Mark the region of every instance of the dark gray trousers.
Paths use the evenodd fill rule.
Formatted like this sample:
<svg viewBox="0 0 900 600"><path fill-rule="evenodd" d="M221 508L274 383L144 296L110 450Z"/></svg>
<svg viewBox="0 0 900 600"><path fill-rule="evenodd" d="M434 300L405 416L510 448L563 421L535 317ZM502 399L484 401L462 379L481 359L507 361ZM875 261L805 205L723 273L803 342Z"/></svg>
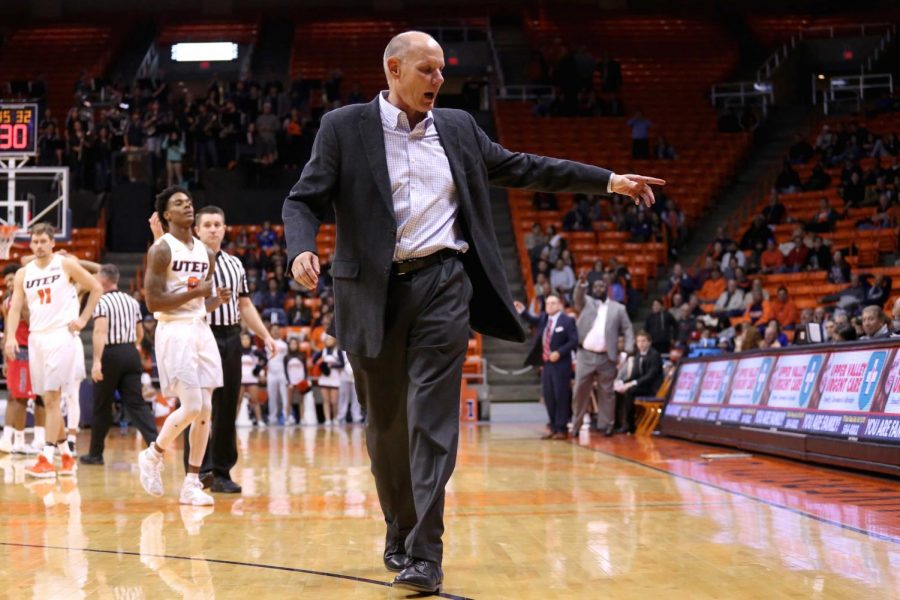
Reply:
<svg viewBox="0 0 900 600"><path fill-rule="evenodd" d="M367 412L366 440L379 499L387 526L386 546L405 545L407 555L441 563L445 487L455 467L459 433L459 398L463 365L468 344L469 310L472 286L459 258L449 259L406 276L391 276L385 319L385 337L379 356L371 358L348 354L353 369L360 403Z"/></svg>

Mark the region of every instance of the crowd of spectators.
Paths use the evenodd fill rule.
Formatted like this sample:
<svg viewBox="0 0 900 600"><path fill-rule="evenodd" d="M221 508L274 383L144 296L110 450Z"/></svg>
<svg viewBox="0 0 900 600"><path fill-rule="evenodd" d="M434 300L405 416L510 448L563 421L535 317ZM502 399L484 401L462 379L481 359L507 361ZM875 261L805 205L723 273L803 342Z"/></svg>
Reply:
<svg viewBox="0 0 900 600"><path fill-rule="evenodd" d="M357 86L344 90L342 73L335 69L326 81L293 81L288 86L279 81L260 82L252 80L224 81L213 79L202 94L195 97L186 87L179 87L162 73L158 78L138 80L131 86L101 82L85 74L75 86L74 103L66 115L54 115L43 100L40 118L37 163L42 166L70 166L74 188L104 192L120 181L148 181L159 187L176 184L202 186L202 173L205 169L246 167L249 171L251 184L262 185L277 178L265 177L272 168L299 169L308 159L318 122L325 112L346 103L355 103L364 101Z"/></svg>

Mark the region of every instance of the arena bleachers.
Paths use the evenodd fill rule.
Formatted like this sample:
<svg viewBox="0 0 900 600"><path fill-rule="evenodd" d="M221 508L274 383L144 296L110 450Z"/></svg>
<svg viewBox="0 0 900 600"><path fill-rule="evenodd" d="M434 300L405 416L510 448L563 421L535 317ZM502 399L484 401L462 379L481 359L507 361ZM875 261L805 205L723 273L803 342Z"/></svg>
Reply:
<svg viewBox="0 0 900 600"><path fill-rule="evenodd" d="M502 143L510 149L561 157L604 166L620 173L641 173L667 179L666 194L675 201L690 223L696 221L733 176L749 146L748 135L719 133L716 127L716 114L705 99L710 85L726 75L736 62L737 49L718 24L701 19L668 19L661 16L599 16L588 11L547 12L528 22L528 36L535 48L548 48L558 39L574 45L585 44L597 59L607 53L621 63L623 82L621 92L626 117L583 118L571 117L541 118L534 116L532 104L517 102L499 102L497 109L497 124ZM613 231L612 223L602 221L594 225L597 231L569 234L571 248L579 267L589 265L597 258L616 257L630 268L634 288L643 289L667 258L667 244L656 242L639 246L628 244L628 233ZM535 222L560 225L564 214L571 206L571 196L562 195L558 212L533 211L529 194L513 193L510 200L526 286L531 282L530 264L524 246L524 235ZM677 161L631 160L631 139L626 120L638 108L652 122L651 143L661 134L677 149ZM595 89L600 87L599 75L595 75Z"/></svg>
<svg viewBox="0 0 900 600"><path fill-rule="evenodd" d="M44 76L48 91L48 105L56 119L64 119L72 103L75 84L85 71L91 78L103 75L128 32L127 25L69 24L54 25L23 27L14 31L0 50L0 82L23 80L28 81Z"/></svg>

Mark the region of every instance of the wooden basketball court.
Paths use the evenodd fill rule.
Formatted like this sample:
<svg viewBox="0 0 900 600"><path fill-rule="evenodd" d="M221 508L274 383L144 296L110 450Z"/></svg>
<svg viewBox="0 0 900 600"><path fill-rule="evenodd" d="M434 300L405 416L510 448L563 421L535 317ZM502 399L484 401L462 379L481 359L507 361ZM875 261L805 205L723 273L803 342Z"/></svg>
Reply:
<svg viewBox="0 0 900 600"><path fill-rule="evenodd" d="M447 493L443 598L900 598L900 482L764 457L707 461L700 454L729 451L669 439L583 437L578 443L539 441L539 425L463 426L459 464ZM240 497L217 495L214 510L178 506L176 490L182 479L179 452L166 457L166 496L159 501L143 493L134 470L139 443L130 435L111 434L104 467L81 467L76 481L23 482L24 459L2 458L4 482L0 487L0 596L8 598L362 598L407 597L389 587L393 576L381 566L384 530L360 426L239 430L242 458L233 476L245 489Z"/></svg>

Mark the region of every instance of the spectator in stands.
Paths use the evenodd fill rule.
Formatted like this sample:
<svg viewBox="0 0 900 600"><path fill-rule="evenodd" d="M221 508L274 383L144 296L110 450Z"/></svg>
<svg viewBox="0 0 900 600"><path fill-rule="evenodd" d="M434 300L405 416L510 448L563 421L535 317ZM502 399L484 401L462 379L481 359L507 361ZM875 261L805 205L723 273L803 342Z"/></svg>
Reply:
<svg viewBox="0 0 900 600"><path fill-rule="evenodd" d="M784 256L776 244L774 238L769 238L766 243L766 250L761 253L759 261L760 272L764 274L781 273L785 271L785 263Z"/></svg>
<svg viewBox="0 0 900 600"><path fill-rule="evenodd" d="M897 298L893 304L891 311L891 320L890 327L892 335L896 336L900 335L900 298Z"/></svg>
<svg viewBox="0 0 900 600"><path fill-rule="evenodd" d="M139 177L139 173L144 154L145 136L140 112L133 110L129 121L125 127L124 132L124 144L123 151L126 156L126 170L129 180L133 182L137 181Z"/></svg>
<svg viewBox="0 0 900 600"><path fill-rule="evenodd" d="M892 282L882 274L877 274L873 283L866 291L865 301L863 302L864 306L878 306L880 309L887 302L891 292Z"/></svg>
<svg viewBox="0 0 900 600"><path fill-rule="evenodd" d="M773 190L771 195L769 204L763 208L762 213L763 218L766 225L771 226L779 225L784 222L787 212L785 207L781 202L777 191Z"/></svg>
<svg viewBox="0 0 900 600"><path fill-rule="evenodd" d="M652 302L651 313L646 319L644 328L649 333L651 342L654 349L659 353L664 354L668 353L677 333L677 322L670 312L665 310L661 299L656 299Z"/></svg>
<svg viewBox="0 0 900 600"><path fill-rule="evenodd" d="M775 188L780 193L794 193L802 190L802 183L798 173L794 169L788 159L784 159L782 169L776 177Z"/></svg>
<svg viewBox="0 0 900 600"><path fill-rule="evenodd" d="M839 218L839 214L829 205L829 200L825 197L820 198L820 205L818 210L809 222L805 224L805 230L816 233L824 233L833 231L836 223Z"/></svg>
<svg viewBox="0 0 900 600"><path fill-rule="evenodd" d="M645 243L655 238L652 223L648 220L647 211L642 210L638 210L636 220L630 229L631 241L635 243Z"/></svg>
<svg viewBox="0 0 900 600"><path fill-rule="evenodd" d="M167 183L168 186L182 185L183 177L183 170L182 168L183 158L186 152L185 142L180 132L176 130L170 132L163 142L162 148L165 152L166 163Z"/></svg>
<svg viewBox="0 0 900 600"><path fill-rule="evenodd" d="M718 266L713 266L710 274L704 281L697 294L701 303L711 305L715 303L726 290L726 281L721 272Z"/></svg>
<svg viewBox="0 0 900 600"><path fill-rule="evenodd" d="M751 250L757 253L761 253L766 247L768 241L772 236L772 232L766 224L762 215L756 215L753 219L752 223L742 237L739 246L741 250Z"/></svg>
<svg viewBox="0 0 900 600"><path fill-rule="evenodd" d="M622 82L621 64L606 53L605 52L603 60L599 67L602 75L602 91L615 94L619 92Z"/></svg>
<svg viewBox="0 0 900 600"><path fill-rule="evenodd" d="M532 203L535 210L542 211L555 211L559 209L557 196L553 193L549 192L535 192L533 196Z"/></svg>
<svg viewBox="0 0 900 600"><path fill-rule="evenodd" d="M759 347L767 349L786 347L789 343L786 335L782 333L780 325L778 321L773 319L767 322L762 340Z"/></svg>
<svg viewBox="0 0 900 600"><path fill-rule="evenodd" d="M677 206L673 200L670 199L665 202L665 207L660 216L668 231L670 244L679 247L683 241L687 234L687 228L685 215Z"/></svg>
<svg viewBox="0 0 900 600"><path fill-rule="evenodd" d="M800 313L800 321L797 327L792 343L794 345L805 345L811 343L808 338L807 326L811 324L816 327L817 325L814 321L814 315L813 310L809 308L805 308Z"/></svg>
<svg viewBox="0 0 900 600"><path fill-rule="evenodd" d="M746 265L746 257L743 252L739 249L737 242L728 239L728 243L725 245L726 251L722 257L720 264L720 268L726 275L726 277L731 278L735 277L735 267L744 268ZM734 260L734 265L731 264Z"/></svg>
<svg viewBox="0 0 900 600"><path fill-rule="evenodd" d="M256 130L259 137L259 151L264 160L269 156L277 156L277 134L280 128L279 120L277 115L273 113L273 107L271 102L264 102L262 106L262 112L256 119Z"/></svg>
<svg viewBox="0 0 900 600"><path fill-rule="evenodd" d="M889 134L885 133L876 141L870 153L870 157L881 158L897 157L900 147L900 143L895 132Z"/></svg>
<svg viewBox="0 0 900 600"><path fill-rule="evenodd" d="M733 279L729 279L726 284L726 288L719 296L716 300L712 313L717 316L722 317L731 317L738 316L746 311L745 293L737 286L737 281Z"/></svg>
<svg viewBox="0 0 900 600"><path fill-rule="evenodd" d="M672 268L672 272L669 278L668 291L675 290L685 296L689 296L696 289L697 285L695 281L689 274L685 272L683 267L680 262L675 262Z"/></svg>
<svg viewBox="0 0 900 600"><path fill-rule="evenodd" d="M551 269L549 265L549 261L544 259L539 259L533 271L535 282L537 282L539 277L543 277L549 282L551 273Z"/></svg>
<svg viewBox="0 0 900 600"><path fill-rule="evenodd" d="M794 235L792 242L792 246L790 250L784 258L784 271L794 273L803 270L807 264L810 252L810 250L805 244L801 235Z"/></svg>
<svg viewBox="0 0 900 600"><path fill-rule="evenodd" d="M91 149L92 158L94 166L94 191L108 191L112 185L111 172L112 174L112 159L114 148L109 129L105 125L98 130L98 134L93 143Z"/></svg>
<svg viewBox="0 0 900 600"><path fill-rule="evenodd" d="M756 350L760 348L763 340L758 328L754 326L745 325L741 329L740 335L736 335L735 342L735 352L746 352Z"/></svg>
<svg viewBox="0 0 900 600"><path fill-rule="evenodd" d="M594 263L591 270L587 274L587 279L588 285L592 287L594 282L600 279L603 279L605 275L605 270L604 265L602 259L597 259Z"/></svg>
<svg viewBox="0 0 900 600"><path fill-rule="evenodd" d="M829 149L835 144L836 136L829 124L825 123L816 138L815 147L816 151L822 154L826 154Z"/></svg>
<svg viewBox="0 0 900 600"><path fill-rule="evenodd" d="M631 119L628 120L626 124L631 128L632 150L632 155L633 159L650 159L649 134L649 130L653 123L645 118L642 111L638 110Z"/></svg>
<svg viewBox="0 0 900 600"><path fill-rule="evenodd" d="M554 266L549 275L550 285L553 292L558 294L566 300L566 302L571 302L571 295L576 283L576 279L572 268L566 264L562 258L558 258Z"/></svg>
<svg viewBox="0 0 900 600"><path fill-rule="evenodd" d="M674 147L669 143L665 137L659 136L657 140L655 151L655 158L662 160L677 160L677 154Z"/></svg>
<svg viewBox="0 0 900 600"><path fill-rule="evenodd" d="M544 234L539 223L535 222L533 225L530 233L526 234L525 239L525 245L530 255L537 249L543 248L546 244L548 240Z"/></svg>
<svg viewBox="0 0 900 600"><path fill-rule="evenodd" d="M880 306L866 306L862 312L862 327L865 334L859 339L879 339L891 337L891 333L883 311Z"/></svg>
<svg viewBox="0 0 900 600"><path fill-rule="evenodd" d="M592 230L592 225L590 217L586 198L582 198L572 209L565 214L562 227L564 231L588 231Z"/></svg>
<svg viewBox="0 0 900 600"><path fill-rule="evenodd" d="M829 187L831 181L831 177L826 170L822 161L818 161L812 170L809 178L802 188L806 191L812 191L823 190Z"/></svg>
<svg viewBox="0 0 900 600"><path fill-rule="evenodd" d="M678 315L676 323L676 341L682 343L687 344L691 341L691 337L696 327L696 320L692 313L691 306L687 303L683 303L677 310Z"/></svg>
<svg viewBox="0 0 900 600"><path fill-rule="evenodd" d="M835 341L837 342L856 341L859 337L856 328L850 324L846 324L839 326L835 326Z"/></svg>
<svg viewBox="0 0 900 600"><path fill-rule="evenodd" d="M745 295L745 300L747 299L747 295L751 290L753 286L753 282L748 277L745 270L738 266L735 270L734 278L739 289L743 291Z"/></svg>
<svg viewBox="0 0 900 600"><path fill-rule="evenodd" d="M785 286L780 286L778 290L776 298L766 301L762 321L767 323L773 320L777 320L780 325L787 329L793 329L795 325L799 320L800 315L797 306L789 297L788 291Z"/></svg>
<svg viewBox="0 0 900 600"><path fill-rule="evenodd" d="M861 179L859 173L853 172L850 177L850 181L843 186L840 191L844 204L845 211L851 208L859 208L865 199L865 184Z"/></svg>
<svg viewBox="0 0 900 600"><path fill-rule="evenodd" d="M851 268L840 250L836 250L833 254L831 267L828 271L828 280L832 283L839 284L846 283L851 280Z"/></svg>
<svg viewBox="0 0 900 600"><path fill-rule="evenodd" d="M744 315L744 320L748 322L752 325L759 325L765 312L765 299L762 292L757 289L753 289L746 301L746 309Z"/></svg>
<svg viewBox="0 0 900 600"><path fill-rule="evenodd" d="M829 249L825 244L821 236L815 236L813 240L813 247L810 252L808 257L806 266L807 270L823 270L827 271L831 268L833 260L832 255Z"/></svg>
<svg viewBox="0 0 900 600"><path fill-rule="evenodd" d="M263 249L273 248L278 243L278 237L273 229L270 221L264 221L260 231L257 237L258 246Z"/></svg>
<svg viewBox="0 0 900 600"><path fill-rule="evenodd" d="M792 165L806 164L814 154L814 148L800 135L798 134L794 136L794 142L789 149L788 156Z"/></svg>
<svg viewBox="0 0 900 600"><path fill-rule="evenodd" d="M864 304L867 290L865 285L858 273L851 273L849 280L849 286L835 293L823 297L822 302L827 303L837 302L841 312L848 310L855 310ZM842 315L836 312L834 318L838 325L842 324L841 321Z"/></svg>
<svg viewBox="0 0 900 600"><path fill-rule="evenodd" d="M623 276L618 276L615 271L610 271L605 274L604 278L605 284L605 288L608 292L609 298L626 306L628 301L627 287L623 280ZM602 295L603 291L597 291L604 289L595 281L595 286L591 288L593 295L598 293Z"/></svg>

